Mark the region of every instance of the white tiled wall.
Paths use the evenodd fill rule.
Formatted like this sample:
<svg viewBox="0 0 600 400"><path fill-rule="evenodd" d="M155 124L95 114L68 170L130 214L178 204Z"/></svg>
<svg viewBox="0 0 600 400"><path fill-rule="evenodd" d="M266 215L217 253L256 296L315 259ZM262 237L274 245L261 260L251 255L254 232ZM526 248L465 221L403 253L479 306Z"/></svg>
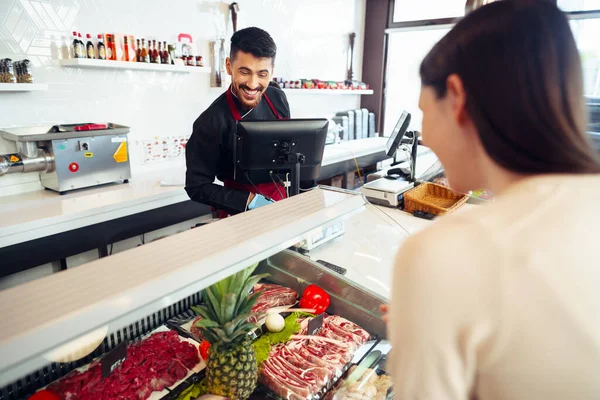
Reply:
<svg viewBox="0 0 600 400"><path fill-rule="evenodd" d="M173 42L179 33L191 33L200 54L208 58L208 41L224 31L226 3L208 0L0 0L0 58L30 59L34 65L34 77L37 82L49 84L49 90L45 92L15 93L0 93L0 127L7 127L76 122L109 121L130 126L131 155L133 175L153 169L163 169L170 164L142 165L141 140L155 137L189 135L193 121L223 90L210 88L210 77L205 74L184 74L142 71L75 69L59 67L56 60L64 56L61 48L74 29L83 33L118 32ZM239 0L238 28L254 25L266 29L274 38L279 48L275 76L287 78L314 78L343 80L345 76L348 34L356 31L355 66L355 79L361 78L362 41L364 28L365 0ZM359 96L329 96L290 94L289 99L293 117L329 117L339 110L358 108L360 101ZM0 177L0 196L41 189L38 177L37 173ZM13 144L0 139L0 154L15 151Z"/></svg>

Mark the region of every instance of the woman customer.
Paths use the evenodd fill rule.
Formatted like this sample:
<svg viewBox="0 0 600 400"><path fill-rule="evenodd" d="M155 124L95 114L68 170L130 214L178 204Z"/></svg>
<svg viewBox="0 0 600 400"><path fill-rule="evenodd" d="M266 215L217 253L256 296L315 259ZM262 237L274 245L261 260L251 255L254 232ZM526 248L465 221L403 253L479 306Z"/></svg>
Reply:
<svg viewBox="0 0 600 400"><path fill-rule="evenodd" d="M440 219L428 229L409 238L398 253L388 317L389 336L394 349L390 364L397 399L512 399L600 399L600 258L596 253L600 239L600 163L586 136L586 116L580 60L569 22L552 1L506 0L489 4L467 15L428 53L420 68L422 83L420 107L423 111L422 140L437 154L445 168L450 185L460 193L485 186L498 196L493 204L475 207Z"/></svg>

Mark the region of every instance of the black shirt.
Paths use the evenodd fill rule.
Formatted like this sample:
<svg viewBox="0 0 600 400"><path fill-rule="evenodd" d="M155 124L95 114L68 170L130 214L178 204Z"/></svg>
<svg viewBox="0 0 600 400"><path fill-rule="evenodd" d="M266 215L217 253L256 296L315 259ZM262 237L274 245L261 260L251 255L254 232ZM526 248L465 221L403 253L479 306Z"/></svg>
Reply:
<svg viewBox="0 0 600 400"><path fill-rule="evenodd" d="M236 122L233 117L228 104L225 93L222 93L196 120L193 125L193 132L186 146L186 182L185 189L191 199L198 202L209 205L232 214L239 213L245 211L249 193L224 187L213 183L216 177L222 182L227 179L233 179L233 138L236 128ZM262 120L277 120L263 96L259 104L246 115L249 110L243 108L239 100L234 95L234 100L243 119ZM283 91L270 85L265 91L280 117L285 118L290 118L289 104Z"/></svg>

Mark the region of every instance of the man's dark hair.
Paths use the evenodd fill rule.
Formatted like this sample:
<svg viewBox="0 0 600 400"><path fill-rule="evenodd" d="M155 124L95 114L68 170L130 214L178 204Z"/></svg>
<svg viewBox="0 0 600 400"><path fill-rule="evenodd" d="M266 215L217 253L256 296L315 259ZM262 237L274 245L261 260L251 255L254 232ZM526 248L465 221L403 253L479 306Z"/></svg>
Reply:
<svg viewBox="0 0 600 400"><path fill-rule="evenodd" d="M249 53L258 58L271 58L274 62L275 60L277 48L275 43L271 36L265 31L256 27L248 27L235 32L231 38L231 43L230 58L232 61L240 50L246 53Z"/></svg>

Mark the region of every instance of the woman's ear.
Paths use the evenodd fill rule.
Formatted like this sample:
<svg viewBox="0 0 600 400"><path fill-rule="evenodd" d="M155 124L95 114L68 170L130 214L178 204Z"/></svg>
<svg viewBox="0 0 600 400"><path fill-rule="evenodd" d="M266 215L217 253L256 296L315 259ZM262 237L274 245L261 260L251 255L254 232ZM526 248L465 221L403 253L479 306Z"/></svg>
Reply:
<svg viewBox="0 0 600 400"><path fill-rule="evenodd" d="M457 125L462 126L469 122L469 117L466 108L466 101L467 99L462 80L457 74L451 74L447 79L446 86L447 84L446 92L446 96L451 108L451 113Z"/></svg>

